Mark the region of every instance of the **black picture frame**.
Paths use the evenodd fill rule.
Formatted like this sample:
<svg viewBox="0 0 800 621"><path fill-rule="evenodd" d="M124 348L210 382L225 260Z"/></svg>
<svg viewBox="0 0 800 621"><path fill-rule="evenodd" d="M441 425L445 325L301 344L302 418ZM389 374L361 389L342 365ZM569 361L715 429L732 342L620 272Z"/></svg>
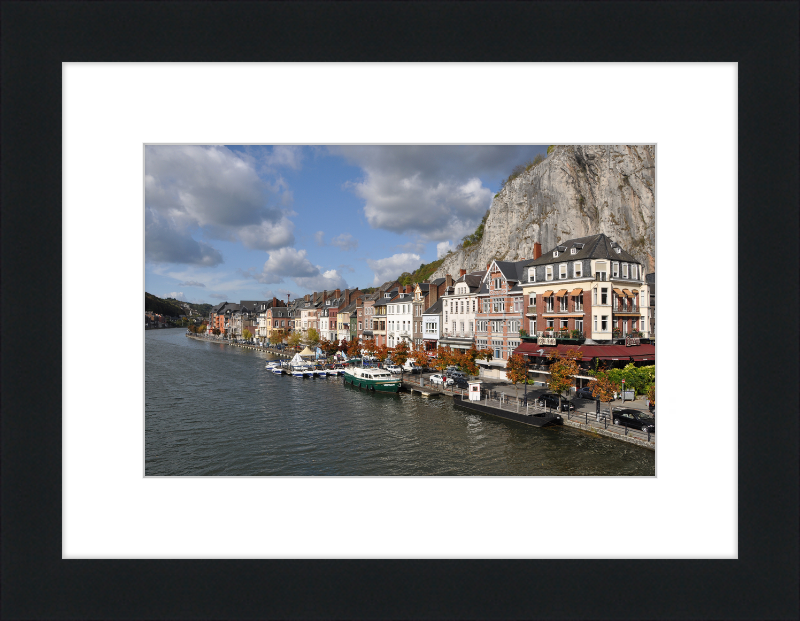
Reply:
<svg viewBox="0 0 800 621"><path fill-rule="evenodd" d="M798 4L794 2L667 2L285 3L7 2L2 5L2 474L2 613L4 619L376 618L793 619L798 617L798 292L795 277L774 264L798 266ZM739 560L437 560L430 561L324 560L61 560L61 552L61 218L61 62L253 61L738 62L739 92L739 488ZM782 329L778 338L757 333L754 300L766 306L769 295L782 298L765 319ZM696 240L698 252L713 252L713 230ZM635 577L644 588L626 590L616 576ZM21 315L31 330L17 328ZM475 525L488 533L493 525Z"/></svg>

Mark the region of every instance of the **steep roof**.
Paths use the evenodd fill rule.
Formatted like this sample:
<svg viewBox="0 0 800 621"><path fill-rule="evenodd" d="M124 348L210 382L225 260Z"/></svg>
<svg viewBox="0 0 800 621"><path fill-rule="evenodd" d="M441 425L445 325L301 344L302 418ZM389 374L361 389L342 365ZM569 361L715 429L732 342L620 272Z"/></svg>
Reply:
<svg viewBox="0 0 800 621"><path fill-rule="evenodd" d="M635 258L604 234L600 234L592 236L568 240L543 253L538 259L526 262L525 267L551 264L584 259L602 259L639 263ZM559 250L559 257L553 257L553 252ZM574 246L576 253L571 255L570 251ZM616 248L620 248L620 253L616 252Z"/></svg>
<svg viewBox="0 0 800 621"><path fill-rule="evenodd" d="M443 298L439 298L432 306L430 306L427 310L423 311L423 315L428 314L439 314L442 312L442 308L444 300Z"/></svg>

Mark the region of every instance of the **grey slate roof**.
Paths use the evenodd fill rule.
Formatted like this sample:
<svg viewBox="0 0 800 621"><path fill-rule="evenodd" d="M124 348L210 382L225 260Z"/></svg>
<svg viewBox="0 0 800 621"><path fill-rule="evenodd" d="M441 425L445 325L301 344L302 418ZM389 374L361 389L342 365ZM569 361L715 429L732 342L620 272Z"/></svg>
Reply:
<svg viewBox="0 0 800 621"><path fill-rule="evenodd" d="M646 274L645 278L647 283L650 284L655 284L655 272L651 272L653 273Z"/></svg>
<svg viewBox="0 0 800 621"><path fill-rule="evenodd" d="M614 250L614 246L619 246L604 233L592 236L568 240L542 254L540 258L525 263L525 267L560 263L566 260L571 261L585 259L604 259L637 263L639 262L623 248L619 254ZM559 248L559 256L554 258L552 252ZM575 246L577 250L575 255L570 254L570 249Z"/></svg>
<svg viewBox="0 0 800 621"><path fill-rule="evenodd" d="M443 298L439 298L433 305L423 312L423 315L428 314L441 314L444 300Z"/></svg>
<svg viewBox="0 0 800 621"><path fill-rule="evenodd" d="M431 285L436 286L438 286L445 282L446 279L444 278L437 278L431 282Z"/></svg>

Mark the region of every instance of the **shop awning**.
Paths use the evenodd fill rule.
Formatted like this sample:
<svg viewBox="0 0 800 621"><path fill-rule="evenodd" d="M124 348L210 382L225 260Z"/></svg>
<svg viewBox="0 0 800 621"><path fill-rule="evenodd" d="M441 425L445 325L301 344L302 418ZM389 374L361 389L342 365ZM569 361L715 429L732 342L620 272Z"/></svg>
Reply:
<svg viewBox="0 0 800 621"><path fill-rule="evenodd" d="M613 288L613 290L618 296L622 296L624 295L622 290L618 288Z"/></svg>
<svg viewBox="0 0 800 621"><path fill-rule="evenodd" d="M636 289L632 289L633 294L637 294L640 292Z"/></svg>
<svg viewBox="0 0 800 621"><path fill-rule="evenodd" d="M512 353L520 354L533 358L546 358L550 352L557 350L563 355L566 351L578 349L582 355L581 361L590 361L594 358L611 361L617 360L622 361L655 361L655 346L651 344L644 344L636 346L627 347L623 345L584 345L580 346L559 344L554 347L541 345L529 342L524 342Z"/></svg>
<svg viewBox="0 0 800 621"><path fill-rule="evenodd" d="M575 288L577 289L573 289L570 295L573 296L577 296L581 294L583 290L582 288Z"/></svg>
<svg viewBox="0 0 800 621"><path fill-rule="evenodd" d="M629 289L623 289L623 291L626 297L634 297L634 296Z"/></svg>
<svg viewBox="0 0 800 621"><path fill-rule="evenodd" d="M546 290L542 295L542 297L548 297L552 295L553 295L553 290Z"/></svg>
<svg viewBox="0 0 800 621"><path fill-rule="evenodd" d="M567 293L567 289L561 289L556 293L556 297L565 297L563 296Z"/></svg>

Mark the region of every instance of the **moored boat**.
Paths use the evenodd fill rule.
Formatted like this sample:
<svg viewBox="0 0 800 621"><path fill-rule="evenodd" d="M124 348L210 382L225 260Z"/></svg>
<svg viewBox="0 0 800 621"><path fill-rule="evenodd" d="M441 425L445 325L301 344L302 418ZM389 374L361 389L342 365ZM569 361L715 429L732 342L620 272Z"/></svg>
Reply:
<svg viewBox="0 0 800 621"><path fill-rule="evenodd" d="M390 392L395 393L399 392L401 383L399 378L384 370L375 368L367 368L353 367L344 370L344 383L375 392Z"/></svg>

